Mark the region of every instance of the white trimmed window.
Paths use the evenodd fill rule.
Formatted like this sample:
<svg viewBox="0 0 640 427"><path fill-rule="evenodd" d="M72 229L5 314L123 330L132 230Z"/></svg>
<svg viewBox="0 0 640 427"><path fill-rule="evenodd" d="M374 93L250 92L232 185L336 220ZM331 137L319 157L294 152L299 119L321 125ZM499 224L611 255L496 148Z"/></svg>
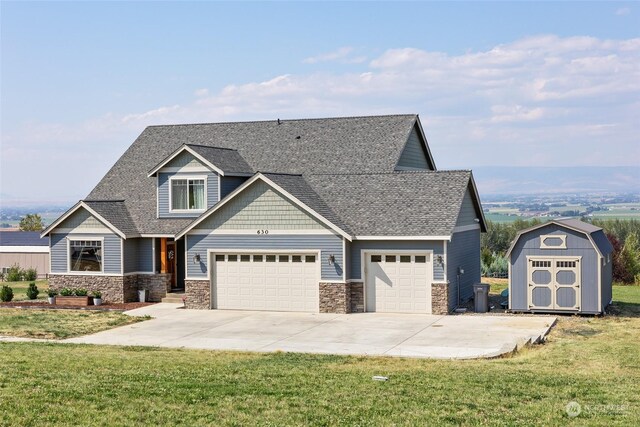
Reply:
<svg viewBox="0 0 640 427"><path fill-rule="evenodd" d="M69 271L74 272L103 272L102 240L69 240Z"/></svg>
<svg viewBox="0 0 640 427"><path fill-rule="evenodd" d="M206 177L171 177L170 184L171 212L205 211L207 205L206 196Z"/></svg>

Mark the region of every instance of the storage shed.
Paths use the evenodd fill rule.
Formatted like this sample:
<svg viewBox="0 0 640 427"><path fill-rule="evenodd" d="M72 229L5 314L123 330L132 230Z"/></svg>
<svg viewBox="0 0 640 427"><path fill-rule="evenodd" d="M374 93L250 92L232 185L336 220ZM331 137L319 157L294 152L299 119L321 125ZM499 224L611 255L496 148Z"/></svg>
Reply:
<svg viewBox="0 0 640 427"><path fill-rule="evenodd" d="M519 312L559 312L593 314L601 314L612 301L612 254L613 248L602 229L577 219L557 219L519 232L507 253L509 261L509 310Z"/></svg>
<svg viewBox="0 0 640 427"><path fill-rule="evenodd" d="M3 272L16 263L23 269L34 268L38 271L38 277L42 278L46 277L49 270L49 237L40 237L40 232L14 231L0 231L0 268Z"/></svg>

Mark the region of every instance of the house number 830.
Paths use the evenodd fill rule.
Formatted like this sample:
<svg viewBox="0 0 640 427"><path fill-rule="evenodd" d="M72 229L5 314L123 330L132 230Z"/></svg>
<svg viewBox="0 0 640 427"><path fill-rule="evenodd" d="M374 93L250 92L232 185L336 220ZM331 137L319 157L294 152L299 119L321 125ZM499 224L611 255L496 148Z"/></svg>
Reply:
<svg viewBox="0 0 640 427"><path fill-rule="evenodd" d="M270 232L267 230L257 230L257 234L260 235L266 235Z"/></svg>

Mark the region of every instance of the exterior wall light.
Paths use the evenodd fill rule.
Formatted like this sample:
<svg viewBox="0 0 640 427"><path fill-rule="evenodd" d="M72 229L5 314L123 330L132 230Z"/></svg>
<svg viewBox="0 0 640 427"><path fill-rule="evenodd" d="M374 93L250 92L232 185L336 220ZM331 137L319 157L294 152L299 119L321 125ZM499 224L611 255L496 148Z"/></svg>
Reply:
<svg viewBox="0 0 640 427"><path fill-rule="evenodd" d="M328 256L328 263L329 265L333 265L335 262L335 255L332 254Z"/></svg>
<svg viewBox="0 0 640 427"><path fill-rule="evenodd" d="M201 259L200 254L196 253L193 258L193 263L196 264L200 263Z"/></svg>

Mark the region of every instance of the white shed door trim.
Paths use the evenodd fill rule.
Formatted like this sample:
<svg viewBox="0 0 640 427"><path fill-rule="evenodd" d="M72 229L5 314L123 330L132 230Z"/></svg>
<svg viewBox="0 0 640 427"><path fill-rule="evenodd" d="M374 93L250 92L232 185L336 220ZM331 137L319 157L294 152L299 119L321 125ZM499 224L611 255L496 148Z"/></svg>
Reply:
<svg viewBox="0 0 640 427"><path fill-rule="evenodd" d="M431 297L431 291L433 279L433 251L367 251L363 253L365 284L364 296L365 302L365 312L412 313L431 314L432 310Z"/></svg>
<svg viewBox="0 0 640 427"><path fill-rule="evenodd" d="M321 260L318 252L292 251L216 251L209 253L209 263L211 267L211 307L215 309L314 312L319 312L319 288Z"/></svg>
<svg viewBox="0 0 640 427"><path fill-rule="evenodd" d="M530 310L556 310L579 311L581 306L581 267L581 256L559 256L549 257L527 256L527 266L528 306Z"/></svg>

